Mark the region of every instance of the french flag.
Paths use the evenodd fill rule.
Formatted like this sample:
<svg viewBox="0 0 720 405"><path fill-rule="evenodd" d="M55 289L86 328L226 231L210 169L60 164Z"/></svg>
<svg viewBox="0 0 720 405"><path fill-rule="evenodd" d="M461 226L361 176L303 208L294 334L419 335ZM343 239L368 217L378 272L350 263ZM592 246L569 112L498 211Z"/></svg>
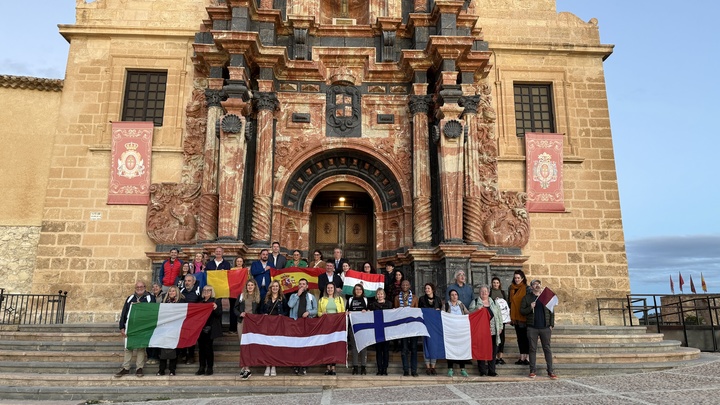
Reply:
<svg viewBox="0 0 720 405"><path fill-rule="evenodd" d="M424 308L422 310L425 325L428 331L429 337L424 338L424 350L426 358L456 360L493 360L492 345L490 331L490 319L488 310L482 309L476 311L469 315L456 315L434 309Z"/></svg>

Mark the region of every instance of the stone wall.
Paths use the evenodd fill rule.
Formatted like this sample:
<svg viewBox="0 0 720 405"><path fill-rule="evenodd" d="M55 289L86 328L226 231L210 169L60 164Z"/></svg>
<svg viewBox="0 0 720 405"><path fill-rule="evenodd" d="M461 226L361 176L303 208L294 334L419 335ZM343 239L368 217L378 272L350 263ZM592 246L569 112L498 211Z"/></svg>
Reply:
<svg viewBox="0 0 720 405"><path fill-rule="evenodd" d="M2 263L2 271L0 271L0 277L2 280L0 287L4 289L6 293L30 293L31 291L33 272L35 265L38 241L40 236L40 227L28 226L0 226L0 263Z"/></svg>
<svg viewBox="0 0 720 405"><path fill-rule="evenodd" d="M182 165L182 140L185 122L185 108L192 90L193 67L191 59L194 35L206 14L204 1L137 1L100 0L89 3L78 0L77 24L60 26L61 34L71 42L56 137L52 150L33 288L36 293L54 292L60 289L69 291L66 310L68 322L99 322L114 321L119 313L123 299L131 293L136 279L151 280L151 262L144 253L156 250L145 231L146 206L107 205L110 164L110 122L120 120L127 69L167 70L168 78L163 126L154 129L151 182L179 181ZM91 213L99 213L99 220L90 220Z"/></svg>

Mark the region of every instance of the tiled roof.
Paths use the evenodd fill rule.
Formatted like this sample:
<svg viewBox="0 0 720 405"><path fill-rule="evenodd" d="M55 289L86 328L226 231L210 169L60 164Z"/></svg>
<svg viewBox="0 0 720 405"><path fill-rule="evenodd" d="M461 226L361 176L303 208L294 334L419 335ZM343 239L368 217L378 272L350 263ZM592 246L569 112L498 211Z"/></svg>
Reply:
<svg viewBox="0 0 720 405"><path fill-rule="evenodd" d="M59 79L51 79L22 76L4 75L0 75L0 87L9 88L34 90L47 91L53 91L57 92L62 91L63 85L63 80Z"/></svg>

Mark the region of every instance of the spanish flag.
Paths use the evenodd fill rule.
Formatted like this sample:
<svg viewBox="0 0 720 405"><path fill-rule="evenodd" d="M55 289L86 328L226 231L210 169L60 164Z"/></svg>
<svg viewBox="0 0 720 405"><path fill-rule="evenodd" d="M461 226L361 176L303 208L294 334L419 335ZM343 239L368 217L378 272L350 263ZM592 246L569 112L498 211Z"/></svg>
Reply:
<svg viewBox="0 0 720 405"><path fill-rule="evenodd" d="M307 280L308 282L309 289L318 289L318 276L325 272L325 269L315 268L309 268L289 267L291 268L277 269L270 269L272 280L280 283L283 293L289 293L296 292L297 290L299 280L303 278Z"/></svg>
<svg viewBox="0 0 720 405"><path fill-rule="evenodd" d="M216 298L237 298L243 290L249 275L249 268L235 268L230 270L210 270L206 271L207 279L207 284L214 288Z"/></svg>
<svg viewBox="0 0 720 405"><path fill-rule="evenodd" d="M703 291L707 293L707 286L702 273L701 274L701 286Z"/></svg>

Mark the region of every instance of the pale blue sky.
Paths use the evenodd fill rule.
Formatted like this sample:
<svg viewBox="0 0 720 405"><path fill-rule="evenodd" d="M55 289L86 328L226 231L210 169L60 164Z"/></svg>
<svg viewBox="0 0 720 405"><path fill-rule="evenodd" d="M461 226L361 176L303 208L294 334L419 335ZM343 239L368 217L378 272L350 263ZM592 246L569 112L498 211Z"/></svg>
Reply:
<svg viewBox="0 0 720 405"><path fill-rule="evenodd" d="M720 290L720 222L717 208L719 194L713 161L717 158L720 135L711 128L715 117L720 114L720 68L717 54L720 47L720 32L715 26L720 10L720 2L712 0L697 0L680 3L668 0L557 0L558 11L570 11L585 21L598 18L602 43L615 44L615 52L604 62L625 232L633 293L669 293L668 275L682 272L687 282L691 273L699 286L699 276L702 270L712 292ZM68 44L58 33L57 24L73 24L75 0L38 0L34 2L12 2L3 5L0 15L0 33L5 40L0 44L0 74L64 78Z"/></svg>

